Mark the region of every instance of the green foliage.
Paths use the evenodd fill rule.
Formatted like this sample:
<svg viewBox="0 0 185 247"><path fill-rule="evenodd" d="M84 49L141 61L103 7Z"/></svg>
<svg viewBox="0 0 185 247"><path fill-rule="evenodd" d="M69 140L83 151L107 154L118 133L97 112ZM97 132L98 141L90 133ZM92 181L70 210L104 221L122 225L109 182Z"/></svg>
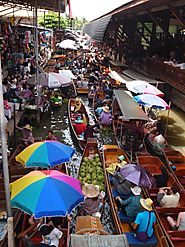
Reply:
<svg viewBox="0 0 185 247"><path fill-rule="evenodd" d="M76 18L72 20L68 17L60 17L60 25L62 29L65 29L70 27L71 26L75 27L73 28L76 29L81 29L86 22L85 18L80 19ZM48 28L58 28L58 13L56 12L49 11L49 12L45 14L45 27ZM40 26L44 26L44 15L39 18L38 22Z"/></svg>

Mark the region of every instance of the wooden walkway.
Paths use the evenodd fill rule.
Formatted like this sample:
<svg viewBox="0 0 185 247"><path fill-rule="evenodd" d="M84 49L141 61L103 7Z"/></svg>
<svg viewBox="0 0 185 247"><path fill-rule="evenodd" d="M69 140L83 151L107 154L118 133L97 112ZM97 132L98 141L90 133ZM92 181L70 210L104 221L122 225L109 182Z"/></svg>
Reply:
<svg viewBox="0 0 185 247"><path fill-rule="evenodd" d="M163 83L165 82L157 81L148 77L142 75L130 69L127 70L124 70L123 74L129 77L133 80L143 80L152 84L156 84Z"/></svg>

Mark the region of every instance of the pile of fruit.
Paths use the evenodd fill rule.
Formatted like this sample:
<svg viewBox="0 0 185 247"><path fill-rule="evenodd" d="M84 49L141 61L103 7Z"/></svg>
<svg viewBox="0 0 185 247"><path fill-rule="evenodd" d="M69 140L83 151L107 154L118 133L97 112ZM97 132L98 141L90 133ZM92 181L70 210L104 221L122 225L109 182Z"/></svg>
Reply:
<svg viewBox="0 0 185 247"><path fill-rule="evenodd" d="M104 174L102 166L102 163L100 159L99 154L95 154L93 158L89 159L88 157L84 157L80 167L79 175L79 179L81 183L82 186L86 183L90 184L99 185L100 189L100 191L104 191Z"/></svg>

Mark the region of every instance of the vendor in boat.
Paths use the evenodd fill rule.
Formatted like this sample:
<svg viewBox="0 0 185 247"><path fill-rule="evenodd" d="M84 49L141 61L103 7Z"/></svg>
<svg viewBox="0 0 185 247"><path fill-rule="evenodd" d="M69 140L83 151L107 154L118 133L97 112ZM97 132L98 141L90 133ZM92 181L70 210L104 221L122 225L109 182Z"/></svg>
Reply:
<svg viewBox="0 0 185 247"><path fill-rule="evenodd" d="M100 190L98 185L88 184L87 183L83 186L82 191L85 197L85 201L84 202L80 204L79 208L80 212L80 215L84 216L89 215L98 215L98 213L100 213L103 206L103 201L105 194L106 193L102 192L100 194Z"/></svg>
<svg viewBox="0 0 185 247"><path fill-rule="evenodd" d="M57 141L57 138L54 136L53 131L49 130L48 133L46 140L52 140Z"/></svg>
<svg viewBox="0 0 185 247"><path fill-rule="evenodd" d="M84 133L86 129L86 125L81 117L76 117L78 118L74 121L73 126L77 135L80 136L84 135Z"/></svg>
<svg viewBox="0 0 185 247"><path fill-rule="evenodd" d="M138 186L136 186L131 188L132 194L128 199L124 200L122 200L119 196L115 198L120 202L121 206L125 206L123 207L121 207L121 211L127 216L128 216L128 222L130 222L130 223L134 221L137 215L141 210L142 209L140 201L141 197L141 188Z"/></svg>
<svg viewBox="0 0 185 247"><path fill-rule="evenodd" d="M175 220L170 216L167 217L167 220L168 222L172 228L172 229L176 231L177 230L181 231L183 230L184 232L185 228L185 212L180 212L178 215L177 220Z"/></svg>
<svg viewBox="0 0 185 247"><path fill-rule="evenodd" d="M100 123L104 126L110 126L112 123L112 114L111 114L108 106L104 106L106 107L102 107L102 111L103 110L100 116Z"/></svg>
<svg viewBox="0 0 185 247"><path fill-rule="evenodd" d="M22 135L21 142L23 142L24 145L27 146L34 143L34 141L32 129L30 125L31 124L27 124L22 128L21 128L17 126L15 127L19 130L20 130Z"/></svg>
<svg viewBox="0 0 185 247"><path fill-rule="evenodd" d="M157 201L161 207L168 208L174 208L179 206L180 196L178 188L177 188L174 186L170 187L166 187L160 188L157 196Z"/></svg>
<svg viewBox="0 0 185 247"><path fill-rule="evenodd" d="M148 238L152 237L152 236L154 232L154 226L156 222L156 217L153 211L152 212L152 207L153 201L149 198L145 199L141 198L140 201L140 203L142 207L142 211L138 213L135 220L131 225L135 233L136 238L139 240L144 242L148 240Z"/></svg>
<svg viewBox="0 0 185 247"><path fill-rule="evenodd" d="M63 97L59 96L59 92L58 89L54 89L54 93L51 98L52 103L57 104L58 104L62 102L62 98Z"/></svg>
<svg viewBox="0 0 185 247"><path fill-rule="evenodd" d="M97 127L100 125L95 124L93 120L90 120L86 127L84 134L84 139L87 140L89 138L93 138L94 137L94 133L97 133L98 132Z"/></svg>
<svg viewBox="0 0 185 247"><path fill-rule="evenodd" d="M53 246L58 247L59 245L59 241L63 234L62 231L61 231L57 228L51 225L47 224L43 224L39 226L38 225L38 229L42 235L42 239L41 244L43 244L43 246Z"/></svg>
<svg viewBox="0 0 185 247"><path fill-rule="evenodd" d="M85 112L85 108L84 110L83 106L81 102L81 100L78 96L75 100L74 112L84 114Z"/></svg>

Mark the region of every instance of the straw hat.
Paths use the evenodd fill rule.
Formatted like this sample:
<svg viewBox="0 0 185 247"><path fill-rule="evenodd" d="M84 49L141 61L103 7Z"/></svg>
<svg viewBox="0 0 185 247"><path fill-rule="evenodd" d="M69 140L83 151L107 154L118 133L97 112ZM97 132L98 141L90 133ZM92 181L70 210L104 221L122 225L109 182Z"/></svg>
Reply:
<svg viewBox="0 0 185 247"><path fill-rule="evenodd" d="M103 111L108 113L109 111L109 107L107 106L103 107L102 108Z"/></svg>
<svg viewBox="0 0 185 247"><path fill-rule="evenodd" d="M138 186L134 186L136 187L132 187L131 190L133 194L137 196L141 194L141 188Z"/></svg>
<svg viewBox="0 0 185 247"><path fill-rule="evenodd" d="M140 199L140 202L143 208L144 208L148 211L152 211L152 207L153 201L149 198L145 199L141 198L143 199Z"/></svg>
<svg viewBox="0 0 185 247"><path fill-rule="evenodd" d="M75 103L76 105L80 105L81 103L81 99L79 97L75 99Z"/></svg>
<svg viewBox="0 0 185 247"><path fill-rule="evenodd" d="M89 198L93 198L98 196L100 192L99 187L98 185L88 184L86 182L82 189L82 191L85 196L85 197Z"/></svg>
<svg viewBox="0 0 185 247"><path fill-rule="evenodd" d="M32 133L32 127L28 124L26 124L23 128L31 131Z"/></svg>

